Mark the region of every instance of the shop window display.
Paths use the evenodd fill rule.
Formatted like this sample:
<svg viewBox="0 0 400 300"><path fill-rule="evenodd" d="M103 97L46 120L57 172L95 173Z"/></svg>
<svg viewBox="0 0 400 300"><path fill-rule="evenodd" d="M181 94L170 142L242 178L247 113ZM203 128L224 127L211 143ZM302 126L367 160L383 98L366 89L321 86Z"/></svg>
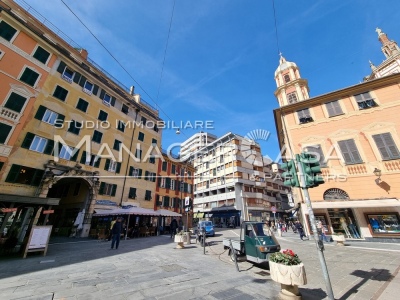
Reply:
<svg viewBox="0 0 400 300"><path fill-rule="evenodd" d="M367 219L370 225L373 232L374 233L400 233L400 225L399 218L398 214L394 213L389 213L385 214L369 214L367 215Z"/></svg>

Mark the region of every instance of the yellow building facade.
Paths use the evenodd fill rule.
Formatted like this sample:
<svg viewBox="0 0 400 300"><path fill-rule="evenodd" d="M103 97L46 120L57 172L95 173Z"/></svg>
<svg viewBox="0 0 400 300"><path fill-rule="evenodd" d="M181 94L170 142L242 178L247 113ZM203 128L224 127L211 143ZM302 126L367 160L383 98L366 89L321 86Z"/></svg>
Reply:
<svg viewBox="0 0 400 300"><path fill-rule="evenodd" d="M13 1L2 1L0 19L0 49L5 52L0 61L1 71L17 83L30 97L21 117L23 124L7 143L0 146L11 148L6 159L2 158L0 185L2 207L18 207L18 211L2 214L3 227L19 227L9 220L20 219L25 214L24 226L30 226L35 223L53 225L53 233L67 236L73 234L88 236L92 216L96 209L132 205L150 209L154 208L157 162L161 157L161 131L158 127L161 123L157 110L143 100L140 95L134 93L134 87L127 88L89 59L87 51L78 46L59 37ZM39 206L34 209L27 208L25 204L9 200L16 195L30 198L55 199L54 206ZM8 81L0 81L2 99L6 98L16 86ZM79 212L85 216L80 224L76 223ZM27 67L31 70L24 78L26 82L20 78ZM6 28L8 35L12 35L9 42L3 37ZM40 46L40 62L35 56ZM50 214L42 214L43 209L51 210ZM19 230L21 242L23 233Z"/></svg>

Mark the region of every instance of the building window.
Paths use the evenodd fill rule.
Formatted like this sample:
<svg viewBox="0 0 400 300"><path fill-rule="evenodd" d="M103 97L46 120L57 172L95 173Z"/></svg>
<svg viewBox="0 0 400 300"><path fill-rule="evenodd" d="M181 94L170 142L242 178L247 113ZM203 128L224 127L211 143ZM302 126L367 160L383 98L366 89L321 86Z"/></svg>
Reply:
<svg viewBox="0 0 400 300"><path fill-rule="evenodd" d="M7 182L23 184L35 186L39 186L40 183L43 175L44 174L44 170L36 169L18 165L13 164L11 168L5 181Z"/></svg>
<svg viewBox="0 0 400 300"><path fill-rule="evenodd" d="M117 186L116 184L111 184L103 182L100 183L99 193L100 195L104 195L115 196L116 192Z"/></svg>
<svg viewBox="0 0 400 300"><path fill-rule="evenodd" d="M80 98L79 98L76 108L84 112L86 112L88 107L88 102Z"/></svg>
<svg viewBox="0 0 400 300"><path fill-rule="evenodd" d="M72 122L69 122L68 132L70 132L74 134L79 135L80 131L80 130L82 127L82 123L78 122L74 120L70 121Z"/></svg>
<svg viewBox="0 0 400 300"><path fill-rule="evenodd" d="M7 140L12 128L13 127L9 125L4 123L0 122L0 144L5 144L5 143Z"/></svg>
<svg viewBox="0 0 400 300"><path fill-rule="evenodd" d="M365 92L367 93L357 94L359 95L354 95L355 98L359 107L359 109L367 109L372 107L377 106L374 100L371 96L369 92Z"/></svg>
<svg viewBox="0 0 400 300"><path fill-rule="evenodd" d="M59 86L57 86L53 94L54 97L57 98L62 101L66 101L64 100L66 99L68 92L69 91Z"/></svg>
<svg viewBox="0 0 400 300"><path fill-rule="evenodd" d="M59 153L58 157L62 159L73 161L76 161L76 159L78 155L79 150L78 149L72 157L71 155L73 154L74 150L75 149L71 147L66 145L62 144L62 146L60 150L59 149Z"/></svg>
<svg viewBox="0 0 400 300"><path fill-rule="evenodd" d="M289 74L285 74L284 76L284 80L286 84L287 83L290 82L290 78Z"/></svg>
<svg viewBox="0 0 400 300"><path fill-rule="evenodd" d="M122 107L121 111L126 114L130 113L129 112L129 107L127 105L123 104Z"/></svg>
<svg viewBox="0 0 400 300"><path fill-rule="evenodd" d="M29 148L29 150L36 151L36 152L43 153L46 147L48 140L45 138L37 136L34 136L33 140Z"/></svg>
<svg viewBox="0 0 400 300"><path fill-rule="evenodd" d="M292 93L287 94L287 99L289 104L296 103L297 101L297 96L296 92L292 92Z"/></svg>
<svg viewBox="0 0 400 300"><path fill-rule="evenodd" d="M40 120L49 124L54 125L57 127L61 127L61 126L63 123L65 116L57 113L51 110L50 110L43 106L39 106L39 107L35 116L36 119Z"/></svg>
<svg viewBox="0 0 400 300"><path fill-rule="evenodd" d="M300 124L304 124L310 122L314 121L313 120L310 114L310 112L308 108L305 109L297 111L298 116Z"/></svg>
<svg viewBox="0 0 400 300"><path fill-rule="evenodd" d="M117 129L122 132L124 132L125 128L125 124L124 122L119 120L118 122L118 126Z"/></svg>
<svg viewBox="0 0 400 300"><path fill-rule="evenodd" d="M105 93L103 98L102 99L104 104L108 106L110 106L111 100L111 96L106 93Z"/></svg>
<svg viewBox="0 0 400 300"><path fill-rule="evenodd" d="M136 149L135 157L139 159L143 158L142 157L142 150L140 149Z"/></svg>
<svg viewBox="0 0 400 300"><path fill-rule="evenodd" d="M150 190L146 190L145 195L145 200L150 201L152 199L151 192Z"/></svg>
<svg viewBox="0 0 400 300"><path fill-rule="evenodd" d="M400 154L396 145L390 133L381 133L383 134L378 134L372 136L380 152L382 159L385 160L397 159L400 158Z"/></svg>
<svg viewBox="0 0 400 300"><path fill-rule="evenodd" d="M83 151L80 161L80 163L87 165L93 166L97 168L101 165L100 164L101 158L98 156L94 154L89 154L85 151Z"/></svg>
<svg viewBox="0 0 400 300"><path fill-rule="evenodd" d="M167 171L167 161L163 161L162 164L162 171Z"/></svg>
<svg viewBox="0 0 400 300"><path fill-rule="evenodd" d="M399 215L396 213L385 213L383 214L367 214L367 220L371 227L371 229L374 234L391 233L400 233L400 222Z"/></svg>
<svg viewBox="0 0 400 300"><path fill-rule="evenodd" d="M334 100L336 101L333 101L325 103L325 105L327 109L329 117L331 117L343 114L343 112L340 105L338 100Z"/></svg>
<svg viewBox="0 0 400 300"><path fill-rule="evenodd" d="M151 156L149 159L149 163L155 164L155 157Z"/></svg>
<svg viewBox="0 0 400 300"><path fill-rule="evenodd" d="M341 141L338 142L341 152L346 164L353 164L362 163L362 161L359 153L354 140L353 139L350 139Z"/></svg>
<svg viewBox="0 0 400 300"><path fill-rule="evenodd" d="M144 133L143 132L139 132L138 139L140 141L144 141Z"/></svg>
<svg viewBox="0 0 400 300"><path fill-rule="evenodd" d="M39 74L34 71L33 70L29 68L25 68L25 69L20 78L21 81L33 87L34 87L36 83L39 76Z"/></svg>
<svg viewBox="0 0 400 300"><path fill-rule="evenodd" d="M323 199L326 200L343 200L350 199L349 195L344 191L340 189L336 188L332 188L327 190L326 190L323 195Z"/></svg>
<svg viewBox="0 0 400 300"><path fill-rule="evenodd" d="M13 92L12 92L9 97L7 101L4 106L5 107L12 110L17 112L21 112L26 102L27 98L19 95Z"/></svg>
<svg viewBox="0 0 400 300"><path fill-rule="evenodd" d="M99 111L98 119L101 121L107 121L108 115L108 113L102 110Z"/></svg>
<svg viewBox="0 0 400 300"><path fill-rule="evenodd" d="M94 84L90 83L92 82L87 81L84 83L83 90L83 91L89 95L91 95L93 90Z"/></svg>
<svg viewBox="0 0 400 300"><path fill-rule="evenodd" d="M17 30L12 27L7 23L5 21L1 21L0 24L0 36L6 40L10 42L11 40L14 36L17 31Z"/></svg>
<svg viewBox="0 0 400 300"><path fill-rule="evenodd" d="M42 48L43 47L38 46L34 54L33 53L33 57L44 64L46 64L47 61L50 55L50 53Z"/></svg>
<svg viewBox="0 0 400 300"><path fill-rule="evenodd" d="M62 74L62 78L66 81L70 83L72 83L72 80L74 75L74 71L73 71L67 67L66 66Z"/></svg>
<svg viewBox="0 0 400 300"><path fill-rule="evenodd" d="M94 130L93 137L92 136L92 141L93 141L100 144L102 139L103 133L100 132L96 130Z"/></svg>
<svg viewBox="0 0 400 300"><path fill-rule="evenodd" d="M142 169L135 168L131 166L129 170L129 171L128 175L135 178L141 178L142 174Z"/></svg>
<svg viewBox="0 0 400 300"><path fill-rule="evenodd" d="M113 149L119 151L121 146L121 144L122 142L118 140L115 139L113 147Z"/></svg>
<svg viewBox="0 0 400 300"><path fill-rule="evenodd" d="M144 127L146 125L147 121L147 119L146 118L142 116L141 119L141 123Z"/></svg>
<svg viewBox="0 0 400 300"><path fill-rule="evenodd" d="M171 166L171 172L172 174L176 174L176 167L173 163Z"/></svg>
<svg viewBox="0 0 400 300"><path fill-rule="evenodd" d="M314 145L305 147L305 151L311 154L316 155L317 158L319 158L318 160L321 167L327 167L327 163L325 160L324 155L322 150L321 145L317 144L319 145Z"/></svg>
<svg viewBox="0 0 400 300"><path fill-rule="evenodd" d="M128 198L132 199L136 199L136 188L134 188L130 187L129 192Z"/></svg>
<svg viewBox="0 0 400 300"><path fill-rule="evenodd" d="M154 139L152 139L152 144L154 147L157 146L157 139L152 138Z"/></svg>

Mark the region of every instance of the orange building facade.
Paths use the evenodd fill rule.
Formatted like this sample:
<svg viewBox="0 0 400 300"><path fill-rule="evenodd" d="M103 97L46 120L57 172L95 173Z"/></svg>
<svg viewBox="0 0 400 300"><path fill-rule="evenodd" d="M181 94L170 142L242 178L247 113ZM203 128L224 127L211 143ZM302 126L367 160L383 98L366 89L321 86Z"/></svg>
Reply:
<svg viewBox="0 0 400 300"><path fill-rule="evenodd" d="M274 76L278 87L275 93L280 106L274 113L282 153L288 160L301 152L310 152L318 155L325 183L309 190L315 216L329 227L329 233L343 233L347 238L380 241L400 241L400 184L400 120L400 75L397 68L392 66L392 72L383 76L370 77L365 82L319 96L308 98L308 82L301 78L298 67L281 57L280 64ZM302 216L310 233L310 225L308 221L308 210L300 189L292 188L295 202L301 203ZM388 58L397 64L398 50L392 46L393 52L388 54ZM385 41L380 30L379 41ZM375 68L373 74L381 74ZM387 68L388 64L382 64L382 68Z"/></svg>

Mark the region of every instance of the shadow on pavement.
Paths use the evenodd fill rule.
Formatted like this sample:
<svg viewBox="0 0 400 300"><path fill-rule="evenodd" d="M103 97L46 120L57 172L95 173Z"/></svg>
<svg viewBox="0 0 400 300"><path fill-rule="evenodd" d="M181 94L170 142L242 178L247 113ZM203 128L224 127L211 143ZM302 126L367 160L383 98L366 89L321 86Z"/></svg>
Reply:
<svg viewBox="0 0 400 300"><path fill-rule="evenodd" d="M390 272L386 269L374 269L374 268L370 270L372 271L355 270L350 274L361 278L363 279L343 295L339 299L339 300L343 300L347 299L354 294L358 293L359 289L370 280L382 281L386 282L391 280L393 277Z"/></svg>
<svg viewBox="0 0 400 300"><path fill-rule="evenodd" d="M301 294L303 299L312 300L319 300L323 299L328 296L327 295L325 291L320 288L316 289L308 289L299 287L299 291Z"/></svg>

